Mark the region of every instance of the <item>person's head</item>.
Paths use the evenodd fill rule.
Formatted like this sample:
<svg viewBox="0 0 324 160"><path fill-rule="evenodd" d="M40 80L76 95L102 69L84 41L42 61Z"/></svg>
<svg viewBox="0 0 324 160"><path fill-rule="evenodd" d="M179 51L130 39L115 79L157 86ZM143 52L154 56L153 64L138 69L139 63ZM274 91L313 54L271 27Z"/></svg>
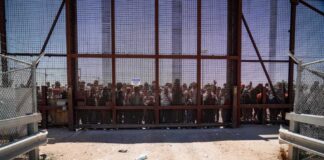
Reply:
<svg viewBox="0 0 324 160"><path fill-rule="evenodd" d="M93 82L94 86L98 86L99 84L98 80L94 80L94 84Z"/></svg>
<svg viewBox="0 0 324 160"><path fill-rule="evenodd" d="M183 90L187 90L188 88L186 83L185 82L182 86Z"/></svg>
<svg viewBox="0 0 324 160"><path fill-rule="evenodd" d="M141 92L140 91L140 87L136 86L134 88L134 92L137 93Z"/></svg>
<svg viewBox="0 0 324 160"><path fill-rule="evenodd" d="M112 90L112 84L110 83L108 83L107 90L110 91Z"/></svg>
<svg viewBox="0 0 324 160"><path fill-rule="evenodd" d="M56 81L55 84L55 88L60 88L61 86L60 82L58 81Z"/></svg>
<svg viewBox="0 0 324 160"><path fill-rule="evenodd" d="M162 88L164 89L163 90L164 94L167 94L169 90L167 86L166 86Z"/></svg>
<svg viewBox="0 0 324 160"><path fill-rule="evenodd" d="M180 88L181 87L180 84L180 79L175 79L174 82L173 87L176 88Z"/></svg>
<svg viewBox="0 0 324 160"><path fill-rule="evenodd" d="M90 91L91 95L95 95L96 94L96 90L95 87L91 87Z"/></svg>
<svg viewBox="0 0 324 160"><path fill-rule="evenodd" d="M85 90L85 83L86 82L82 81L80 82L79 83L79 88L81 91Z"/></svg>
<svg viewBox="0 0 324 160"><path fill-rule="evenodd" d="M192 89L196 89L197 88L197 84L194 82L192 82L191 85Z"/></svg>
<svg viewBox="0 0 324 160"><path fill-rule="evenodd" d="M146 81L144 84L144 89L148 89L147 90L149 89L149 85Z"/></svg>
<svg viewBox="0 0 324 160"><path fill-rule="evenodd" d="M121 89L123 86L123 84L119 82L116 84L116 86L117 90L121 90Z"/></svg>
<svg viewBox="0 0 324 160"><path fill-rule="evenodd" d="M129 94L131 93L131 87L126 87L126 93Z"/></svg>
<svg viewBox="0 0 324 160"><path fill-rule="evenodd" d="M188 91L184 91L183 96L186 98L190 97L189 96L189 92Z"/></svg>
<svg viewBox="0 0 324 160"><path fill-rule="evenodd" d="M142 92L144 96L147 96L147 92L148 90L143 89Z"/></svg>
<svg viewBox="0 0 324 160"><path fill-rule="evenodd" d="M212 92L212 89L209 85L207 88L207 93L209 96Z"/></svg>

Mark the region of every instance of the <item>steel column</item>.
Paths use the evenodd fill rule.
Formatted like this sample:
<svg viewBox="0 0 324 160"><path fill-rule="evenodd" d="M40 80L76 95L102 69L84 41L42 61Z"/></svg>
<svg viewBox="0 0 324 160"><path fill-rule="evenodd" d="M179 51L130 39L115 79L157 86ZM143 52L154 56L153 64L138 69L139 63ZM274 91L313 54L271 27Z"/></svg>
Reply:
<svg viewBox="0 0 324 160"><path fill-rule="evenodd" d="M230 94L230 96L226 98L228 102L232 103L232 106L236 107L232 109L232 113L223 110L223 112L228 114L224 117L229 121L230 120L229 115L232 114L232 127L238 127L240 118L240 103L239 98L240 100L241 72L241 22L242 8L242 4L241 0L228 0L228 7L227 28L228 26L227 33L228 31L227 40L227 56L236 56L235 61L228 59L227 64L227 93L233 93L234 86L238 86L237 87L236 95ZM234 97L235 97L239 100L233 101Z"/></svg>
<svg viewBox="0 0 324 160"><path fill-rule="evenodd" d="M289 49L290 52L293 56L295 53L295 34L296 16L296 10L298 2L297 0L291 0L291 5L290 22L290 32ZM294 77L294 61L290 56L289 58L289 64L288 81L288 99L290 104L293 104L294 102L294 83L293 85Z"/></svg>
<svg viewBox="0 0 324 160"><path fill-rule="evenodd" d="M201 107L201 6L202 4L201 0L197 0L197 96L196 94L197 98L197 122L198 124L201 123L202 114Z"/></svg>
<svg viewBox="0 0 324 160"><path fill-rule="evenodd" d="M113 125L115 125L117 121L116 114L117 116L116 109L116 57L115 39L115 0L111 0L111 46L112 64L112 121Z"/></svg>
<svg viewBox="0 0 324 160"><path fill-rule="evenodd" d="M295 53L295 35L296 15L296 11L298 3L298 0L291 0L291 4L290 23L290 33L289 50L292 55L296 54ZM294 83L293 85L294 77L294 61L290 56L289 58L289 63L288 82L288 93L289 103L293 104L294 102ZM296 148L291 145L290 144L288 151L289 160L290 159L298 159L299 157L299 153L298 148ZM290 130L297 133L299 129L298 130L299 126L298 123L291 121L290 122ZM301 68L299 64L298 66L298 73ZM300 78L301 74L297 77ZM299 83L300 82L297 82L297 86ZM297 94L296 99L298 96Z"/></svg>
<svg viewBox="0 0 324 160"><path fill-rule="evenodd" d="M159 81L159 57L158 59L159 51L159 0L155 0L155 56L156 54L155 61L155 107L154 111L155 115L155 124L159 124L159 111L158 107L160 102L159 96L160 92L159 87L160 86Z"/></svg>
<svg viewBox="0 0 324 160"><path fill-rule="evenodd" d="M71 96L69 96L68 112L69 122L69 129L74 129L74 126L76 121L74 118L74 106L76 103L76 97L78 82L78 78L77 80L78 75L77 70L78 66L77 62L77 58L73 58L72 55L77 55L78 51L77 46L78 46L77 41L77 1L75 0L66 0L66 33L67 61L67 74L68 88L71 88Z"/></svg>

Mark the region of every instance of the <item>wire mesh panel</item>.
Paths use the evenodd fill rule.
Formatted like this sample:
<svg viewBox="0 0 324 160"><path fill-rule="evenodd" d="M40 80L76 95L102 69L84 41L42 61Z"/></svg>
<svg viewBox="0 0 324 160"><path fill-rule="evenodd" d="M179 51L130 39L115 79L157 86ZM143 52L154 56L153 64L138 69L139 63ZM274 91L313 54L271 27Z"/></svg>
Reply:
<svg viewBox="0 0 324 160"><path fill-rule="evenodd" d="M202 67L201 78L202 76L201 84L202 82L201 89L201 93L202 105L207 106L217 106L224 105L225 103L225 94L227 70L226 68L227 64L227 60L202 60ZM220 111L218 107L217 109L206 109L202 111L202 121L205 123L212 123L219 122L221 118L220 119L221 109Z"/></svg>
<svg viewBox="0 0 324 160"><path fill-rule="evenodd" d="M160 93L160 106L186 106L197 105L197 79L196 74L197 76L196 60L178 59L160 59L160 72L159 79L161 92ZM160 113L160 123L192 123L196 121L196 111L187 109L189 110L162 110Z"/></svg>
<svg viewBox="0 0 324 160"><path fill-rule="evenodd" d="M296 25L296 47L295 51L296 57L301 58L305 62L313 61L323 57L324 53L323 39L324 33L324 27L323 29L324 21L324 17L313 11L307 7L301 4L297 6ZM324 10L324 4L322 1L314 0L307 0L307 2L322 11Z"/></svg>
<svg viewBox="0 0 324 160"><path fill-rule="evenodd" d="M34 0L23 1L19 0L5 0L6 14L6 27L7 35L6 33L8 53L39 53L45 39L49 31L54 19L57 12L60 6L62 1L58 0L56 1L48 0L44 0L40 1ZM61 54L65 54L66 50L65 25L65 9L63 9L59 19L46 49L46 53Z"/></svg>
<svg viewBox="0 0 324 160"><path fill-rule="evenodd" d="M109 54L111 53L111 0L78 0L77 2L78 36L78 54L96 54L100 53Z"/></svg>
<svg viewBox="0 0 324 160"><path fill-rule="evenodd" d="M195 55L197 50L196 45L192 45L197 43L197 0L164 0L159 2L159 34L160 50L160 54L173 54L177 55L181 54L186 55Z"/></svg>
<svg viewBox="0 0 324 160"><path fill-rule="evenodd" d="M136 106L140 108L142 106L154 106L156 102L155 101L155 71L154 67L155 63L154 59L117 59L116 62L116 106ZM118 110L117 115L118 123L125 124L148 124L153 123L154 117L154 112L151 110L146 110L138 109L134 108L129 110Z"/></svg>
<svg viewBox="0 0 324 160"><path fill-rule="evenodd" d="M226 55L227 51L227 0L203 0L202 3L202 19L202 24L201 28L202 32L202 55Z"/></svg>
<svg viewBox="0 0 324 160"><path fill-rule="evenodd" d="M115 5L116 15L116 54L154 54L154 10L154 1L140 0L117 0Z"/></svg>
<svg viewBox="0 0 324 160"><path fill-rule="evenodd" d="M242 11L245 18L249 26L255 40L257 46L263 59L278 60L287 60L288 58L287 54L289 50L289 44L290 10L290 1L280 0L248 0L246 1L242 1ZM246 30L242 24L242 59L258 59L255 51L250 40Z"/></svg>
<svg viewBox="0 0 324 160"><path fill-rule="evenodd" d="M111 111L106 110L112 105L112 87L111 70L112 72L111 63L111 59L105 58L78 58L78 72L79 80L78 78L77 97L77 106L86 106L86 108L77 110L77 119L79 124L104 124L111 123L111 116L112 118ZM104 107L104 109L97 108L99 107Z"/></svg>
<svg viewBox="0 0 324 160"><path fill-rule="evenodd" d="M324 63L319 63L307 67L302 70L301 77L301 82L297 86L298 91L297 96L297 100L295 104L295 109L296 108L295 112L301 114L307 114L324 116L324 109L323 105L324 101L323 99L324 91ZM324 140L324 127L321 127L313 125L305 124L300 124L300 133L306 136L318 139Z"/></svg>
<svg viewBox="0 0 324 160"><path fill-rule="evenodd" d="M0 72L0 76L1 80L0 87L0 120L4 120L18 117L33 113L33 98L32 69L27 66L22 67L14 69L7 72ZM7 128L1 128L0 133L0 147L6 144L14 141L27 135L27 124L22 126L18 126ZM13 64L14 62L9 61Z"/></svg>

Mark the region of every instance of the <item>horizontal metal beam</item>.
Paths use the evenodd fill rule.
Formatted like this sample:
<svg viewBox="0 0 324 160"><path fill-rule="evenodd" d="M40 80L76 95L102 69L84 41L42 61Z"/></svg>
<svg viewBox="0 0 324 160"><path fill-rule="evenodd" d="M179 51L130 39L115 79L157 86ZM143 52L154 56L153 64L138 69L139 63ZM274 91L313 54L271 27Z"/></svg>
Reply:
<svg viewBox="0 0 324 160"><path fill-rule="evenodd" d="M171 59L197 59L198 57L198 55L184 55L186 54L180 55L164 55L146 54L114 54L116 55L110 54L74 54L73 53L72 58L150 58ZM204 59L222 59L237 60L237 56L216 55L215 55L201 55L201 58Z"/></svg>
<svg viewBox="0 0 324 160"><path fill-rule="evenodd" d="M311 61L313 62L304 63L303 62L302 67L304 67L315 64L324 62L324 59L319 59L321 60Z"/></svg>
<svg viewBox="0 0 324 160"><path fill-rule="evenodd" d="M230 123L202 123L198 124L190 123L177 123L167 124L161 123L163 124L120 124L116 125L112 124L81 124L76 127L81 128L126 128L124 129L133 128L141 128L145 127L150 128L161 128L186 127L210 127L225 126L229 126L232 124Z"/></svg>
<svg viewBox="0 0 324 160"><path fill-rule="evenodd" d="M32 63L27 62L14 58L7 55L0 54L1 57L13 60L27 65L32 66Z"/></svg>
<svg viewBox="0 0 324 160"><path fill-rule="evenodd" d="M241 104L241 108L243 109L250 108L257 108L261 109L263 108L276 109L280 109L293 108L293 105L291 104Z"/></svg>
<svg viewBox="0 0 324 160"><path fill-rule="evenodd" d="M0 120L0 129L8 128L13 127L24 125L26 125L32 123L36 123L40 122L42 118L40 113L35 113L33 114L24 116L13 118L8 119Z"/></svg>
<svg viewBox="0 0 324 160"><path fill-rule="evenodd" d="M18 72L24 70L31 69L31 67L25 67L27 68L22 68L10 70L5 72L1 72L0 75L3 74L7 74L15 72Z"/></svg>
<svg viewBox="0 0 324 160"><path fill-rule="evenodd" d="M39 54L40 53L7 53L8 56L31 56L29 57L37 56L38 58ZM66 57L68 56L64 53L47 53L43 56L48 57Z"/></svg>
<svg viewBox="0 0 324 160"><path fill-rule="evenodd" d="M48 132L47 131L43 131L32 135L20 140L9 144L4 146L0 147L0 159L3 160L8 159L12 159L20 155L28 152L43 144L47 143L47 136Z"/></svg>
<svg viewBox="0 0 324 160"><path fill-rule="evenodd" d="M313 153L320 156L324 157L324 141L323 141L305 136L298 134L292 132L286 129L282 128L280 128L279 131L279 142L289 144L297 148Z"/></svg>
<svg viewBox="0 0 324 160"><path fill-rule="evenodd" d="M190 105L186 106L184 105L182 106L116 106L115 109L118 110L152 110L156 109L161 110L182 110L195 109L199 106L200 109L231 109L231 105ZM112 106L76 106L75 109L78 110L112 110ZM50 110L51 107L47 107L48 109L46 110ZM42 109L45 110L47 109Z"/></svg>
<svg viewBox="0 0 324 160"><path fill-rule="evenodd" d="M316 125L320 126L324 126L324 116L320 116L307 114L298 114L291 112L293 113L286 113L286 119L291 121L295 121L304 123Z"/></svg>
<svg viewBox="0 0 324 160"><path fill-rule="evenodd" d="M290 61L288 60L267 60L263 59L262 62L271 63L287 63ZM255 62L260 63L260 60L254 60L242 59L241 62L253 62L251 63Z"/></svg>

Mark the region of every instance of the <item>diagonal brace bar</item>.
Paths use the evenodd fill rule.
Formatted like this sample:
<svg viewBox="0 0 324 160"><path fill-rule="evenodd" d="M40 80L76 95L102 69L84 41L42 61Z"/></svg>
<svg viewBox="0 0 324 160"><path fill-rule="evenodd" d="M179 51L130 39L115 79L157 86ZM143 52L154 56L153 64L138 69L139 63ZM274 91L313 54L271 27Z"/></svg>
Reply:
<svg viewBox="0 0 324 160"><path fill-rule="evenodd" d="M324 12L313 6L303 0L299 0L299 2L310 9L323 16L324 16Z"/></svg>
<svg viewBox="0 0 324 160"><path fill-rule="evenodd" d="M40 52L39 55L38 59L35 61L37 62L36 67L37 69L38 63L40 60L45 54L45 50L52 34L54 30L58 20L60 16L62 11L65 4L65 0L62 0L62 2L59 9L51 26L50 31L49 31L45 40L42 47Z"/></svg>
<svg viewBox="0 0 324 160"><path fill-rule="evenodd" d="M258 49L252 34L246 20L242 12L242 19L245 27L248 33L250 39L252 43L257 55L260 62L263 70L265 74L269 84L272 92L273 92L274 97L277 97L277 95L274 88L273 84L267 71L261 56L259 50L260 49Z"/></svg>

